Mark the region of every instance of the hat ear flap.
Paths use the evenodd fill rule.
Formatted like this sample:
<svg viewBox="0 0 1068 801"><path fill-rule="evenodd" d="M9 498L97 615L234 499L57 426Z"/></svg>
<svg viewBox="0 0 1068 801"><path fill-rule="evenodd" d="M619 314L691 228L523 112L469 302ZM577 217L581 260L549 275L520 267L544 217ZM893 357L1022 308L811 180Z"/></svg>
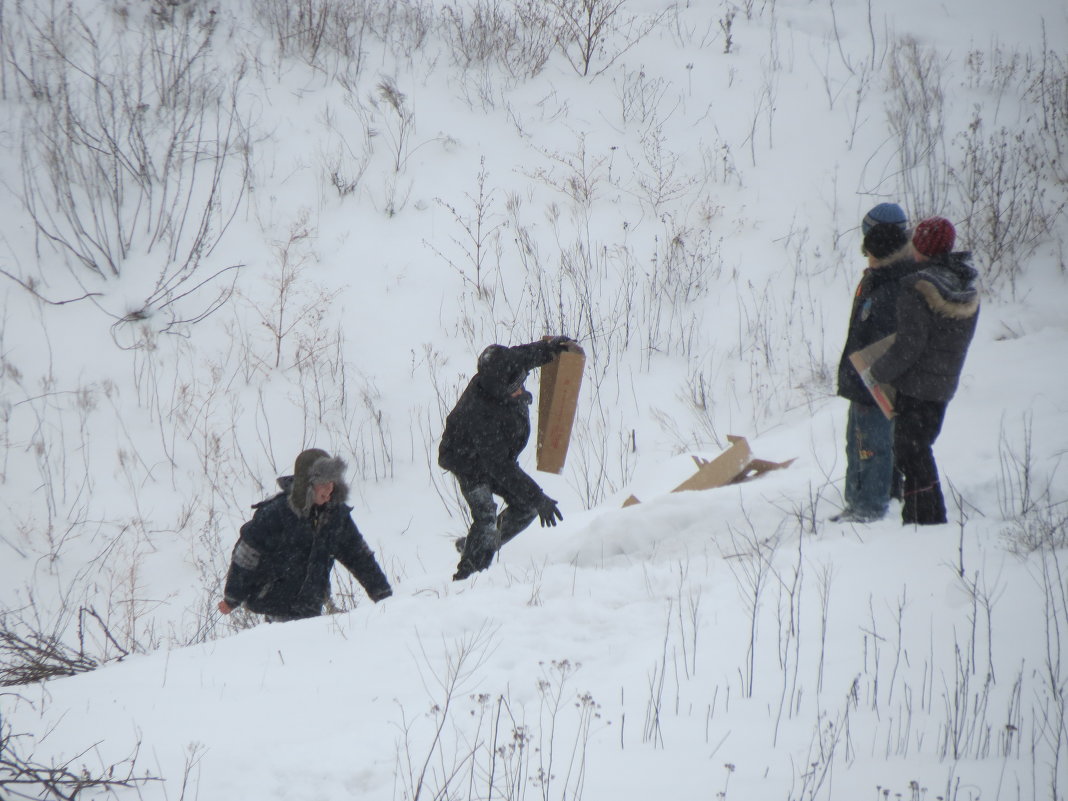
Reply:
<svg viewBox="0 0 1068 801"><path fill-rule="evenodd" d="M320 449L312 448L304 451L295 459L293 481L288 496L288 501L291 508L299 516L305 517L311 505L311 483L309 479L313 465L321 459L325 458L329 459L329 454Z"/></svg>

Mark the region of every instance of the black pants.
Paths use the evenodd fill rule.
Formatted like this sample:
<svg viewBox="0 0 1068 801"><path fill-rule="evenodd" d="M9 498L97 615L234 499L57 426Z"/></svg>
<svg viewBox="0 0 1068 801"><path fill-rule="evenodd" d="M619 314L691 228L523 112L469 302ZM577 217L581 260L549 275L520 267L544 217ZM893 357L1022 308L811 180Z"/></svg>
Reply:
<svg viewBox="0 0 1068 801"><path fill-rule="evenodd" d="M904 475L902 518L904 524L930 525L947 522L946 510L932 447L941 430L946 409L947 402L921 400L898 393L895 402L897 414L894 426L894 458L897 469Z"/></svg>
<svg viewBox="0 0 1068 801"><path fill-rule="evenodd" d="M487 480L461 478L459 480L461 492L470 507L472 521L454 579L458 580L485 569L491 564L494 556L501 547L528 527L537 515L536 508L505 498L507 505L498 516L494 494L501 494L500 489Z"/></svg>

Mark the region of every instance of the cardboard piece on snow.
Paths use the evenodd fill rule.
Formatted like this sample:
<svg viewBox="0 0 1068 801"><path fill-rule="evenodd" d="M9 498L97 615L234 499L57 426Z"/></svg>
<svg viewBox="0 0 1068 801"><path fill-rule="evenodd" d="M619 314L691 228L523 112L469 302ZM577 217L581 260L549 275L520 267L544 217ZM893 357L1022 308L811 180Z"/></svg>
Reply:
<svg viewBox="0 0 1068 801"><path fill-rule="evenodd" d="M558 473L562 471L569 446L573 424L575 418L585 359L584 350L576 343L570 343L565 351L561 352L549 363L540 367L540 383L537 437L536 466L539 471Z"/></svg>
<svg viewBox="0 0 1068 801"><path fill-rule="evenodd" d="M696 473L673 489L672 492L709 489L730 484L735 484L750 480L772 470L785 468L794 462L794 458L784 462L774 462L754 458L747 441L744 437L728 435L728 441L732 444L726 451L711 461L702 459L696 456L692 457L698 469ZM624 508L641 502L632 494L623 503Z"/></svg>
<svg viewBox="0 0 1068 801"><path fill-rule="evenodd" d="M895 391L892 386L875 381L870 372L871 367L890 347L896 339L896 334L892 334L860 350L849 355L849 359L858 373L862 381L887 419L892 419L896 414L893 406Z"/></svg>

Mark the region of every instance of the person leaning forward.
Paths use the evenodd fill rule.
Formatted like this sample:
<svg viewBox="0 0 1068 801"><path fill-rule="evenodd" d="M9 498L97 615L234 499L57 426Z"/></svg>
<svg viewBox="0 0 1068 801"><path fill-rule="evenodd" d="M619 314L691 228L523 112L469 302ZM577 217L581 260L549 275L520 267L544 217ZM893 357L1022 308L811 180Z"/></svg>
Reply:
<svg viewBox="0 0 1068 801"><path fill-rule="evenodd" d="M461 556L453 580L461 580L488 567L502 545L518 535L538 516L543 526L555 526L563 517L556 504L519 465L517 459L528 442L530 431L529 407L533 396L523 387L529 371L548 363L574 341L566 337L559 336L527 344L509 347L497 344L486 347L478 358L476 373L447 417L439 449L439 465L454 474L471 512L472 521L467 537L456 540ZM507 504L498 517L494 495L502 497Z"/></svg>
<svg viewBox="0 0 1068 801"><path fill-rule="evenodd" d="M330 594L330 576L335 560L341 561L375 603L392 595L391 586L351 517L351 507L346 505L349 489L344 479L345 462L319 449L308 449L297 456L293 475L277 479L282 492L253 506L254 516L241 527L226 580L223 599L217 606L224 615L243 605L251 611L265 615L269 621L284 621L314 617L321 614Z"/></svg>

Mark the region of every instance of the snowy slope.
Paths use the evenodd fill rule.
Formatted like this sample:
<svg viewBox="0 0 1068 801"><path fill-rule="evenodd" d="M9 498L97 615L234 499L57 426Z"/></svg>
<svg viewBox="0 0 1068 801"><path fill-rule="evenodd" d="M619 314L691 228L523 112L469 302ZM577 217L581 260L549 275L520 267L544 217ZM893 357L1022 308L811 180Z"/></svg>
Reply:
<svg viewBox="0 0 1068 801"><path fill-rule="evenodd" d="M1068 13L1059 3L825 3L623 3L584 77L558 47L530 78L455 46L457 3L370 3L359 57L323 45L313 53L295 11L320 5L248 0L223 9L187 2L162 21L144 8L88 3L51 15L43 2L6 14L0 162L4 199L0 335L0 601L5 631L49 633L106 665L81 675L4 688L0 708L7 753L96 775L150 777L115 798L515 798L1064 799L1068 782L1068 586L1062 566L1068 481L1060 463L1068 445L1064 252L1068 107L1063 94ZM834 376L859 271L859 218L880 200L899 200L914 218L945 213L984 270L983 310L959 390L936 448L953 523L921 530L902 528L896 514L867 527L828 523L842 503L844 400L834 397ZM138 217L133 183L120 213L131 235L119 276L96 277L53 239L68 237L38 141L49 106L18 73L77 82L90 120L96 84L48 53L47 30L74 64L158 86L155 58L131 72L129 57L209 41L187 72L221 99L198 146L206 153L232 110L240 123L222 168L214 242L189 281L147 303L192 236ZM589 357L574 443L562 476L534 472L532 444L521 460L565 513L560 527L525 531L486 573L451 583L465 512L452 480L435 465L442 422L486 344L527 342L547 332L578 337ZM344 614L275 626L215 612L236 529L303 448L315 445L349 460L355 519L394 583L395 597L373 606L343 573L334 577ZM729 434L746 436L757 457L794 464L738 486L671 495L698 457L720 454ZM141 110L157 147L174 117L158 97ZM1011 244L995 258L989 238L991 203ZM187 170L183 182L197 211L208 186ZM999 152L1002 185L976 183ZM100 44L95 51L71 20L81 19ZM921 72L929 92L909 94Z"/></svg>

